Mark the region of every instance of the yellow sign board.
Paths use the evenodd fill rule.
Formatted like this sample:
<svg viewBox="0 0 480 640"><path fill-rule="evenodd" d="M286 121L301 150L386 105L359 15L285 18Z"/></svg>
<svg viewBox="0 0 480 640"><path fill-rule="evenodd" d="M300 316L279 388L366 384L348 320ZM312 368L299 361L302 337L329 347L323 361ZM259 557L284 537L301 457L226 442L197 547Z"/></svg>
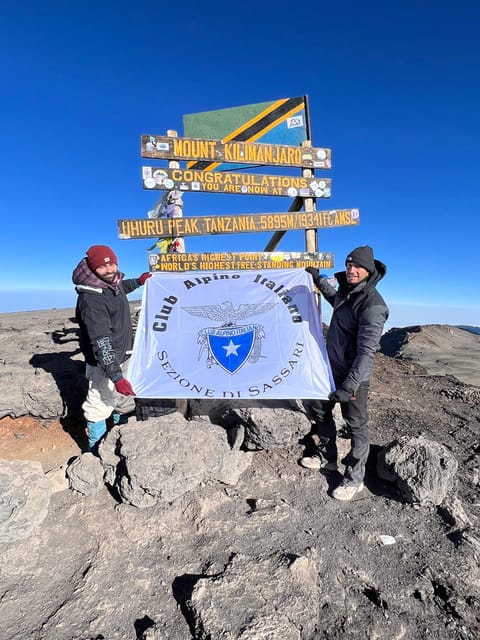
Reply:
<svg viewBox="0 0 480 640"><path fill-rule="evenodd" d="M163 136L141 135L141 157L173 160L213 161L219 163L282 166L327 169L331 168L331 149L251 142L209 140L194 138L182 138Z"/></svg>
<svg viewBox="0 0 480 640"><path fill-rule="evenodd" d="M308 212L245 214L241 215L222 215L174 218L136 219L126 219L118 221L118 235L120 239L129 239L159 237L175 237L253 232L273 232L283 230L320 229L347 226L357 226L361 220L358 208Z"/></svg>
<svg viewBox="0 0 480 640"><path fill-rule="evenodd" d="M314 267L320 269L329 269L334 267L334 258L332 253L286 252L248 252L244 253L187 253L149 254L150 271L154 272L159 271L167 272L204 271L258 270L267 269L277 269Z"/></svg>
<svg viewBox="0 0 480 640"><path fill-rule="evenodd" d="M147 166L142 168L143 185L145 189L174 190L193 192L228 193L238 195L261 195L284 196L292 198L298 197L329 198L331 194L331 179L312 177L256 174L206 171L189 169L165 168Z"/></svg>

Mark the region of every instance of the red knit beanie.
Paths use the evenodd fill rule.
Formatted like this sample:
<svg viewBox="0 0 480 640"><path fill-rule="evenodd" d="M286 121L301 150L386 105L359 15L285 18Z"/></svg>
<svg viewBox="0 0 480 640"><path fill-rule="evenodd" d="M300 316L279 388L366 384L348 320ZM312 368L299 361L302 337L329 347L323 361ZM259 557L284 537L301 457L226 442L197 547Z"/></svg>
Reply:
<svg viewBox="0 0 480 640"><path fill-rule="evenodd" d="M118 261L117 257L111 248L107 246L103 245L93 245L86 251L87 257L87 263L90 269L94 271L99 267L103 265L108 264L114 263L118 265Z"/></svg>

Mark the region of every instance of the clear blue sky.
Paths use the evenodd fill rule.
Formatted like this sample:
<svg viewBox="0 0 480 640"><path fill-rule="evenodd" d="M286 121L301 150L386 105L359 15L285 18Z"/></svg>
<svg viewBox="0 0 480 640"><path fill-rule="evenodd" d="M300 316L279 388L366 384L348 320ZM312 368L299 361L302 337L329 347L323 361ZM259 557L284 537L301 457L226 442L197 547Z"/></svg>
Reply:
<svg viewBox="0 0 480 640"><path fill-rule="evenodd" d="M334 252L337 270L342 268L345 253L357 245L370 244L389 271L379 288L392 309L389 327L431 323L480 324L479 279L480 215L480 46L479 42L480 6L475 0L353 1L294 3L283 0L231 4L223 1L170 3L165 2L30 0L0 4L0 124L2 131L0 293L0 313L74 306L71 272L91 244L110 244L120 257L120 268L129 278L147 270L149 240L118 240L117 219L143 217L161 192L142 190L141 164L159 164L140 157L140 134L162 134L172 128L183 134L182 115L308 94L309 98L313 145L332 148L332 199L317 202L318 209L360 208L361 226L320 231L319 249ZM184 199L184 215L286 211L291 201L286 198L187 193ZM271 234L245 234L185 239L187 251L262 251ZM305 249L304 232L288 233L277 248L300 251Z"/></svg>

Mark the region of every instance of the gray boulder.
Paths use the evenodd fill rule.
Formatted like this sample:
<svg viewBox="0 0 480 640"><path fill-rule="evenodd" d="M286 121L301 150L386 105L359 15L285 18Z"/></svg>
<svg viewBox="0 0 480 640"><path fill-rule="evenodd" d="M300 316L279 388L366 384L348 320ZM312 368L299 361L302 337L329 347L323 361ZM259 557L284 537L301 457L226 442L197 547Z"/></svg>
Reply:
<svg viewBox="0 0 480 640"><path fill-rule="evenodd" d="M68 466L66 473L69 483L69 488L85 496L95 495L100 489L104 487L104 469L99 458L95 456L90 452L86 452L75 458Z"/></svg>
<svg viewBox="0 0 480 640"><path fill-rule="evenodd" d="M107 470L105 480L117 489L122 501L138 507L147 507L164 502L170 502L187 492L208 481L215 481L227 484L236 484L241 474L250 464L251 458L247 453L229 448L225 429L203 421L187 421L179 411L173 414L117 427L109 432L99 448L100 457Z"/></svg>
<svg viewBox="0 0 480 640"><path fill-rule="evenodd" d="M64 405L55 381L50 374L40 369L34 369L24 365L18 365L11 363L8 370L0 376L0 418L8 415L14 418L27 415L37 418L52 419L61 416L64 410Z"/></svg>
<svg viewBox="0 0 480 640"><path fill-rule="evenodd" d="M249 450L265 450L288 447L294 445L311 430L311 422L304 411L300 410L297 404L289 400L280 400L276 401L253 401L247 402L233 401L226 403L218 403L212 407L210 418L213 422L223 425L231 433L235 431L244 434L243 446Z"/></svg>
<svg viewBox="0 0 480 640"><path fill-rule="evenodd" d="M0 342L2 349L2 355L0 371L0 418L7 416L14 418L26 416L43 419L56 419L65 414L80 415L80 407L86 391L83 359L78 346L78 326L72 317L66 318L66 310L36 311L28 314L4 314L0 319Z"/></svg>
<svg viewBox="0 0 480 640"><path fill-rule="evenodd" d="M405 436L394 441L381 450L377 458L377 470L380 477L396 484L400 492L406 501L412 503L439 505L453 488L458 467L457 461L446 447L434 441L429 440L421 435L414 438Z"/></svg>

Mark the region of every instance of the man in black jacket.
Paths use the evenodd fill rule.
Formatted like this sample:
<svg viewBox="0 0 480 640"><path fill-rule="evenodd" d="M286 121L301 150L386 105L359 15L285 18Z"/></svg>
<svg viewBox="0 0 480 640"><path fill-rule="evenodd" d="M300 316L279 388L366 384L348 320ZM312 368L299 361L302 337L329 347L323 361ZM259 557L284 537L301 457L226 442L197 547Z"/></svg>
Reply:
<svg viewBox="0 0 480 640"><path fill-rule="evenodd" d="M379 348L380 340L389 311L387 306L375 286L386 275L386 266L374 257L372 247L362 245L349 253L345 262L347 270L335 274L338 284L338 290L329 284L328 279L320 276L317 269L307 268L320 292L334 308L327 334L326 345L336 389L327 400L311 401L310 406L320 443L313 456L303 456L300 462L305 468L333 470L337 469L336 427L333 412L334 404L339 401L342 414L351 437L351 450L347 457L343 481L331 494L337 500L350 500L364 488L365 465L368 457L370 445L368 427L367 398L374 357Z"/></svg>
<svg viewBox="0 0 480 640"><path fill-rule="evenodd" d="M78 296L76 308L76 318L80 327L80 346L86 361L86 377L88 381L88 395L82 407L87 423L89 449L95 454L98 449L98 443L107 430L106 420L112 417L113 423L118 423L122 416L135 410L134 391L126 376L128 371L128 361L133 345L133 330L129 304L126 296L143 284L152 274L147 272L134 279L124 279L124 274L118 270L118 260L112 249L105 245L94 245L87 250L86 255L75 268L72 277Z"/></svg>

